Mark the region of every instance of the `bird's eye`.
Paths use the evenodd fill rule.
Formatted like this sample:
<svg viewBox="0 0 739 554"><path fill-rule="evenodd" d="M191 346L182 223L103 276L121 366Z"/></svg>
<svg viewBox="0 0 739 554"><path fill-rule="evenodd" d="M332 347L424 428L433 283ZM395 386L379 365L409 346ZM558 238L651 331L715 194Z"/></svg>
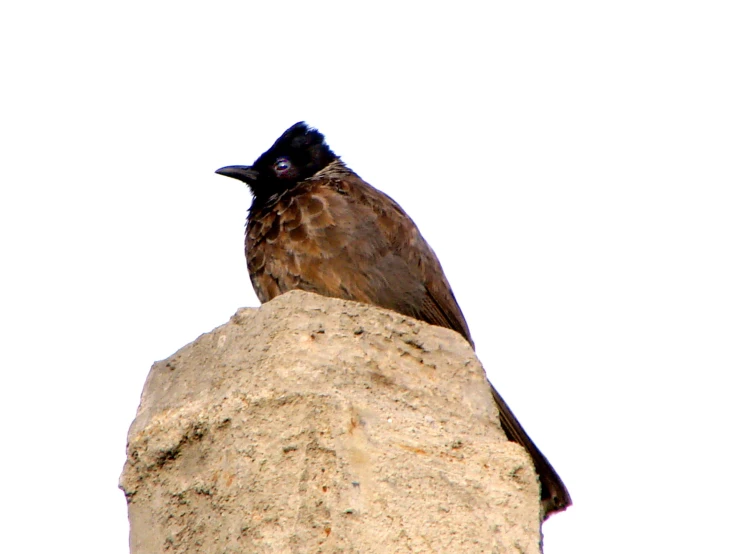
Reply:
<svg viewBox="0 0 739 554"><path fill-rule="evenodd" d="M280 158L275 162L274 167L275 170L279 175L288 171L292 168L292 164L288 159L284 158Z"/></svg>

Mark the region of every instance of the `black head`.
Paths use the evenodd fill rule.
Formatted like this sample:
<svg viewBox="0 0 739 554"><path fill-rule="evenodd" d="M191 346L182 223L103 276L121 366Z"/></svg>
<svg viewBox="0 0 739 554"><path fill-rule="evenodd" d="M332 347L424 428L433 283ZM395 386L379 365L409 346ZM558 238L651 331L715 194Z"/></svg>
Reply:
<svg viewBox="0 0 739 554"><path fill-rule="evenodd" d="M250 166L229 166L218 169L216 173L243 181L249 186L255 198L265 198L290 188L299 182L312 176L338 158L325 143L323 135L302 121L287 129L278 140Z"/></svg>

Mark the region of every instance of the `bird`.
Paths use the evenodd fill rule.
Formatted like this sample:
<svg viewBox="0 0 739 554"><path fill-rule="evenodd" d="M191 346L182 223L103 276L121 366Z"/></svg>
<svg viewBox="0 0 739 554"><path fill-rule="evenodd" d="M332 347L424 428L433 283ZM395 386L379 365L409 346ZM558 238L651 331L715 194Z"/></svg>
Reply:
<svg viewBox="0 0 739 554"><path fill-rule="evenodd" d="M449 328L461 334L475 348L469 328L439 261L413 221L397 202L362 179L333 152L320 132L302 121L288 128L251 166L234 165L220 168L215 173L245 182L253 196L248 213L245 236L245 251L250 279L259 301L264 303L286 292L297 289L325 296L355 301L382 307L433 325ZM542 520L572 504L569 492L554 468L528 435L491 382L491 392L500 414L501 427L508 439L522 445L531 457L539 477Z"/></svg>

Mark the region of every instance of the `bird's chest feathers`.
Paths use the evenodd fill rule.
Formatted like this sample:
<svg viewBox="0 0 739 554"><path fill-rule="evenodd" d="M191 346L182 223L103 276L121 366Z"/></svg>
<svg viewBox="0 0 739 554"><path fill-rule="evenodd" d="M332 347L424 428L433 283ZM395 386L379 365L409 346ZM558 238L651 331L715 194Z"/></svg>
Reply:
<svg viewBox="0 0 739 554"><path fill-rule="evenodd" d="M250 271L255 271L269 264L271 260L284 256L304 258L308 257L323 258L336 256L348 246L352 233L352 219L347 202L341 193L325 187L308 187L282 195L274 201L251 212L248 220L246 234L246 250Z"/></svg>

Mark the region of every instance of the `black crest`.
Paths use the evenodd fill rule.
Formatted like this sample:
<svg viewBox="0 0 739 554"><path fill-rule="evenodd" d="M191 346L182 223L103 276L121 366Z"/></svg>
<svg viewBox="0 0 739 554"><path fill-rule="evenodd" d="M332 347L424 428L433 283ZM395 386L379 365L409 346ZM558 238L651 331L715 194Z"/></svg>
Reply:
<svg viewBox="0 0 739 554"><path fill-rule="evenodd" d="M312 176L338 158L325 142L324 137L319 131L310 127L304 122L299 122L287 129L268 150L257 159L252 166L230 166L219 169L217 173L244 181L250 188L256 200L268 197L290 188L295 184Z"/></svg>

